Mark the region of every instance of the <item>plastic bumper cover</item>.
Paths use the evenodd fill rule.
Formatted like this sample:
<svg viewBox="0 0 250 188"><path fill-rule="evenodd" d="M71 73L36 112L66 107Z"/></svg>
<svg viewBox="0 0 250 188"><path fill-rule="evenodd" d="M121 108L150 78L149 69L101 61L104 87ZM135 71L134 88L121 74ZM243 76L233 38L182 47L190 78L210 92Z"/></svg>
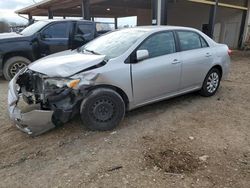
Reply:
<svg viewBox="0 0 250 188"><path fill-rule="evenodd" d="M53 111L50 111L40 110L38 106L37 108L28 112L23 113L18 107L17 105L19 101L20 96L18 95L16 87L16 80L18 76L23 72L21 70L12 80L9 84L8 99L8 108L10 119L15 123L17 128L26 133L32 136L36 136L46 132L54 128L55 128L55 126L52 122Z"/></svg>

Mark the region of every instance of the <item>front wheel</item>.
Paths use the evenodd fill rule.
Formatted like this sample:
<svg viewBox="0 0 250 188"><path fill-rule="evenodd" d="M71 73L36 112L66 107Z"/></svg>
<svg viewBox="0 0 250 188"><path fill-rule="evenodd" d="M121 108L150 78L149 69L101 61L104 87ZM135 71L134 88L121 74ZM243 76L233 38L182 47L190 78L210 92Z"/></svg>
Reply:
<svg viewBox="0 0 250 188"><path fill-rule="evenodd" d="M123 100L121 96L116 92L110 89L100 88L101 89L96 89L90 92L90 93L86 99L84 99L81 105L80 113L83 124L89 129L95 131L106 131L114 129L121 121L123 118L125 114L125 105Z"/></svg>
<svg viewBox="0 0 250 188"><path fill-rule="evenodd" d="M18 56L14 56L16 57L12 57L7 60L4 65L3 72L5 79L9 81L10 80L14 77L16 73L26 66L32 62L28 59L24 57Z"/></svg>
<svg viewBox="0 0 250 188"><path fill-rule="evenodd" d="M219 70L216 68L212 68L208 73L205 79L201 90L200 89L200 93L202 96L209 97L215 95L215 94L217 91L220 85L221 78L221 74Z"/></svg>

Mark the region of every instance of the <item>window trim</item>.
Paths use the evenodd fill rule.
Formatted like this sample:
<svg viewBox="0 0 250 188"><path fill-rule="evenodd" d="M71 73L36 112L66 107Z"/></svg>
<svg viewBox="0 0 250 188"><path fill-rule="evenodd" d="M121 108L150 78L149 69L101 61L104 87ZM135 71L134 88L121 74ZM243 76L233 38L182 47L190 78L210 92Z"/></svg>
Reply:
<svg viewBox="0 0 250 188"><path fill-rule="evenodd" d="M162 31L159 31L152 34L145 38L135 49L128 57L125 61L125 64L135 64L139 62L136 59L136 51L143 45L145 41L154 36L158 34L165 33L169 33L169 32L173 34L173 36L175 44L175 52L170 54L174 54L178 52L179 52L179 44L178 44L175 32L175 30L166 30ZM159 56L152 57L150 58L146 58L148 59L146 60L151 59L155 58L160 57L165 55L161 55ZM169 54L164 54L167 55L171 55Z"/></svg>
<svg viewBox="0 0 250 188"><path fill-rule="evenodd" d="M204 37L200 34L198 32L185 29L178 29L180 30L175 30L176 35L178 42L179 48L179 52L183 52L188 51L201 49L208 48L210 47L208 43ZM197 34L199 36L199 40L201 45L201 48L192 49L186 50L182 50L181 48L181 44L178 32L188 32ZM202 47L201 39L203 39L207 45L207 47Z"/></svg>
<svg viewBox="0 0 250 188"><path fill-rule="evenodd" d="M206 40L201 36L200 37L199 36L202 48L205 48L209 47L209 46ZM206 46L204 47L202 45L202 40L205 42Z"/></svg>

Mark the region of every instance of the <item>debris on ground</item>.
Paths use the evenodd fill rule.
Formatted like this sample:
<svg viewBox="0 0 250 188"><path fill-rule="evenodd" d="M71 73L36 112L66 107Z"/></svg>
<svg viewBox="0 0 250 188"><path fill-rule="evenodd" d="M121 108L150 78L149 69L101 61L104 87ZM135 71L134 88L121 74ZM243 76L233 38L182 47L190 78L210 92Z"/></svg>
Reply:
<svg viewBox="0 0 250 188"><path fill-rule="evenodd" d="M113 168L106 170L109 172L115 171L123 168L123 166L114 166L116 167L111 167Z"/></svg>
<svg viewBox="0 0 250 188"><path fill-rule="evenodd" d="M188 152L180 151L176 151L169 149L164 149L166 150L156 151L152 151L152 150L147 153L146 158L147 160L155 165L154 170L157 167L168 173L173 173L180 174L188 172L194 172L194 170L198 168L199 164L198 160L191 154Z"/></svg>
<svg viewBox="0 0 250 188"><path fill-rule="evenodd" d="M207 155L202 155L204 156L200 156L199 159L200 161L205 162L208 160L209 156Z"/></svg>
<svg viewBox="0 0 250 188"><path fill-rule="evenodd" d="M194 140L194 137L192 136L189 137L190 140Z"/></svg>

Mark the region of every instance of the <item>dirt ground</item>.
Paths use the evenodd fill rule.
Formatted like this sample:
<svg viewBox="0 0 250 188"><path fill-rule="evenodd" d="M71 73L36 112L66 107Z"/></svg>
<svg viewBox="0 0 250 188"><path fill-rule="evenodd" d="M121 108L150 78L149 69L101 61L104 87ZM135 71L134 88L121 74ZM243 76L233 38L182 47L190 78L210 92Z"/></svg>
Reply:
<svg viewBox="0 0 250 188"><path fill-rule="evenodd" d="M236 52L233 58L232 69L229 78L223 82L217 95L211 98L204 98L196 94L190 94L141 108L128 113L122 123L116 130L109 132L90 132L81 127L79 118L67 124L63 127L52 131L36 138L32 138L18 131L9 121L7 113L7 82L1 79L0 83L0 187L114 187L174 187L178 188L187 187L215 187L250 188L250 55L239 52Z"/></svg>

